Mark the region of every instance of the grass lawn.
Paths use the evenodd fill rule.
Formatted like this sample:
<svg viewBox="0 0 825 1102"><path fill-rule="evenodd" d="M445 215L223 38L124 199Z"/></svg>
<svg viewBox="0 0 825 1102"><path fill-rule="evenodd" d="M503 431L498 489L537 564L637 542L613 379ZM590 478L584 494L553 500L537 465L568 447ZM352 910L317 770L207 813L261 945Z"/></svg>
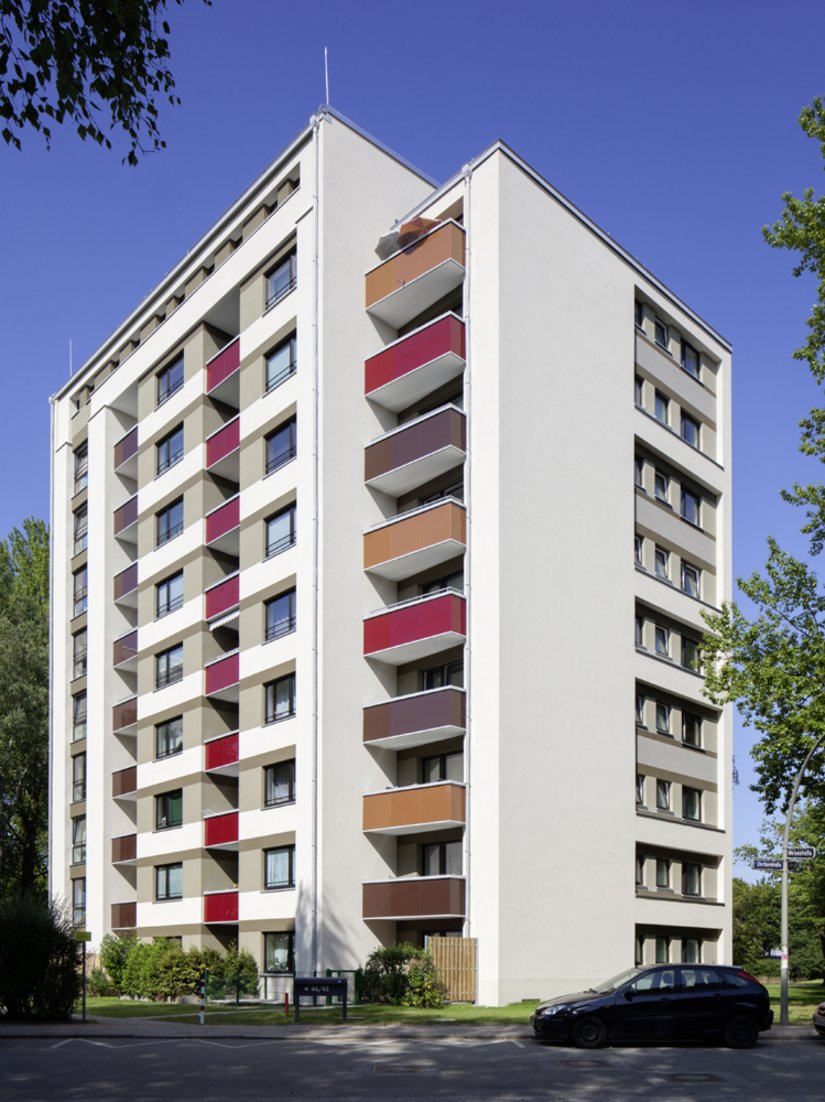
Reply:
<svg viewBox="0 0 825 1102"><path fill-rule="evenodd" d="M820 980L789 984L789 1024L801 1024L810 1025L812 1016L816 1006L825 1000L825 987ZM774 1011L774 1019L778 1024L780 1008L780 983L766 983L771 999L771 1005Z"/></svg>

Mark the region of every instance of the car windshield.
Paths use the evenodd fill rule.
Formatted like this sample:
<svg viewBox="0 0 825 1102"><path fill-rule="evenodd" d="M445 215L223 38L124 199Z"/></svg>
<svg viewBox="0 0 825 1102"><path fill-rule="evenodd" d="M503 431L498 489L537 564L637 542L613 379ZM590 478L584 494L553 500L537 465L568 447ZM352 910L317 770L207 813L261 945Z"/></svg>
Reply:
<svg viewBox="0 0 825 1102"><path fill-rule="evenodd" d="M625 983L630 981L640 973L641 969L637 968L632 968L626 970L590 989L596 993L608 993L615 990Z"/></svg>

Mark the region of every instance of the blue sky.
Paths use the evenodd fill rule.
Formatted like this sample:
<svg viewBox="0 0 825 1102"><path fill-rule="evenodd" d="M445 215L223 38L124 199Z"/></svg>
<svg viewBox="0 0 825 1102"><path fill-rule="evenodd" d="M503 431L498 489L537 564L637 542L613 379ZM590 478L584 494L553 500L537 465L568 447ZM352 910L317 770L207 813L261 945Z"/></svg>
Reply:
<svg viewBox="0 0 825 1102"><path fill-rule="evenodd" d="M798 421L816 400L816 389L790 354L802 340L814 283L791 279L791 258L765 246L759 228L779 215L781 193L825 184L818 150L795 125L801 107L825 90L825 5L738 0L668 4L637 0L564 3L559 0L421 0L414 5L372 0L316 0L311 6L252 0L217 0L211 9L190 0L171 13L173 69L183 104L160 112L168 149L131 168L122 165L123 143L108 153L60 133L50 154L28 136L22 154L0 148L0 197L4 221L0 260L8 392L2 462L7 475L0 505L0 533L29 514L48 515L48 396L67 379L69 339L77 368L300 128L323 99L323 46L329 46L332 105L439 181L496 138L502 138L731 340L734 346L735 572L744 575L762 563L767 532L798 548L796 512L779 502L779 488L820 473L798 454ZM742 780L736 794L736 844L756 839L761 812L749 791L748 733L738 733L736 754Z"/></svg>

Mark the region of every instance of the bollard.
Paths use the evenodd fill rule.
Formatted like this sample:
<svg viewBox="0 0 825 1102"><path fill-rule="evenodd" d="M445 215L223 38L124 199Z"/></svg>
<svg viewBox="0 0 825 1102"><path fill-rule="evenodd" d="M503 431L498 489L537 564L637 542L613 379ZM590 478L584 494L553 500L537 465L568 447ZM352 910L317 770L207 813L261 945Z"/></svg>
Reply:
<svg viewBox="0 0 825 1102"><path fill-rule="evenodd" d="M284 997L284 1014L288 1019L289 1013L289 997L288 992L285 992Z"/></svg>
<svg viewBox="0 0 825 1102"><path fill-rule="evenodd" d="M205 975L202 973L199 984L200 1007L199 1016L199 1021L200 1025L205 1025Z"/></svg>

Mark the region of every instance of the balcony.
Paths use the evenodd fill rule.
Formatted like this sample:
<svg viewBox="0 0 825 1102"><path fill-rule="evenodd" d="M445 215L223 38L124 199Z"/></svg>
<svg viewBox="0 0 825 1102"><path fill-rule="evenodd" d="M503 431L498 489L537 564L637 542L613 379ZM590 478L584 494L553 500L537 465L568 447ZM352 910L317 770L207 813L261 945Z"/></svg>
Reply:
<svg viewBox="0 0 825 1102"><path fill-rule="evenodd" d="M236 338L208 361L206 365L206 390L208 395L235 408L239 408L240 345L239 338Z"/></svg>
<svg viewBox="0 0 825 1102"><path fill-rule="evenodd" d="M464 596L452 590L441 592L404 602L373 614L364 620L364 655L394 665L400 665L435 654L464 642L466 633L466 604Z"/></svg>
<svg viewBox="0 0 825 1102"><path fill-rule="evenodd" d="M214 773L237 776L239 771L239 734L237 731L213 738L204 743L205 770Z"/></svg>
<svg viewBox="0 0 825 1102"><path fill-rule="evenodd" d="M138 563L134 562L124 570L114 576L113 583L113 594L115 603L125 607L137 609Z"/></svg>
<svg viewBox="0 0 825 1102"><path fill-rule="evenodd" d="M446 499L393 518L367 532L364 537L364 569L369 573L392 580L399 581L448 561L463 553L466 546L466 511L463 504L454 499Z"/></svg>
<svg viewBox="0 0 825 1102"><path fill-rule="evenodd" d="M204 923L212 924L238 923L238 890L233 890L204 892Z"/></svg>
<svg viewBox="0 0 825 1102"><path fill-rule="evenodd" d="M465 914L465 881L463 877L453 876L414 877L385 881L365 882L362 886L363 919L420 919L463 918Z"/></svg>
<svg viewBox="0 0 825 1102"><path fill-rule="evenodd" d="M136 799L137 787L137 767L134 765L123 769L112 772L112 797L116 799L127 799L132 800Z"/></svg>
<svg viewBox="0 0 825 1102"><path fill-rule="evenodd" d="M465 272L465 234L463 229L452 220L441 224L367 273L365 306L368 312L373 316L397 329L404 325L437 302L463 281Z"/></svg>
<svg viewBox="0 0 825 1102"><path fill-rule="evenodd" d="M136 734L137 720L137 697L135 696L114 705L112 712L112 718L113 732L121 734Z"/></svg>
<svg viewBox="0 0 825 1102"><path fill-rule="evenodd" d="M238 415L206 438L206 468L209 473L235 482L239 482L240 432L240 419Z"/></svg>
<svg viewBox="0 0 825 1102"><path fill-rule="evenodd" d="M113 641L113 666L123 672L136 672L137 667L138 635L137 628Z"/></svg>
<svg viewBox="0 0 825 1102"><path fill-rule="evenodd" d="M137 479L138 428L136 425L118 441L114 445L113 463L115 471L119 474L132 479Z"/></svg>
<svg viewBox="0 0 825 1102"><path fill-rule="evenodd" d="M137 835L133 833L128 835L111 838L111 860L112 864L133 864L136 860L136 853L137 847L136 843Z"/></svg>
<svg viewBox="0 0 825 1102"><path fill-rule="evenodd" d="M239 553L240 511L240 495L236 495L206 514L206 543L211 549L220 551L237 557Z"/></svg>
<svg viewBox="0 0 825 1102"><path fill-rule="evenodd" d="M465 366L465 325L458 316L450 313L397 340L365 362L365 396L395 413L408 407L461 374Z"/></svg>
<svg viewBox="0 0 825 1102"><path fill-rule="evenodd" d="M113 526L114 534L119 540L132 544L137 544L138 500L137 495L133 495L128 501L114 511L113 518Z"/></svg>
<svg viewBox="0 0 825 1102"><path fill-rule="evenodd" d="M239 603L239 574L236 573L222 579L205 590L205 617L208 622L238 608Z"/></svg>
<svg viewBox="0 0 825 1102"><path fill-rule="evenodd" d="M450 404L389 431L365 448L365 480L368 486L393 496L400 496L463 464L466 450L466 421L464 412Z"/></svg>
<svg viewBox="0 0 825 1102"><path fill-rule="evenodd" d="M124 930L132 930L136 928L137 908L137 903L133 901L131 902L111 903L111 924L113 931Z"/></svg>
<svg viewBox="0 0 825 1102"><path fill-rule="evenodd" d="M363 832L400 836L428 831L448 829L463 826L466 821L466 790L464 785L450 782L409 786L366 795L363 799Z"/></svg>
<svg viewBox="0 0 825 1102"><path fill-rule="evenodd" d="M211 697L237 703L239 692L239 651L236 650L207 664L205 668L205 694Z"/></svg>
<svg viewBox="0 0 825 1102"><path fill-rule="evenodd" d="M405 749L454 738L465 734L466 716L466 700L464 690L456 687L447 687L409 695L364 708L363 715L363 740L365 745L380 746L395 750Z"/></svg>
<svg viewBox="0 0 825 1102"><path fill-rule="evenodd" d="M236 809L228 812L208 815L204 815L204 846L208 847L237 850L239 837L238 826L239 813Z"/></svg>

